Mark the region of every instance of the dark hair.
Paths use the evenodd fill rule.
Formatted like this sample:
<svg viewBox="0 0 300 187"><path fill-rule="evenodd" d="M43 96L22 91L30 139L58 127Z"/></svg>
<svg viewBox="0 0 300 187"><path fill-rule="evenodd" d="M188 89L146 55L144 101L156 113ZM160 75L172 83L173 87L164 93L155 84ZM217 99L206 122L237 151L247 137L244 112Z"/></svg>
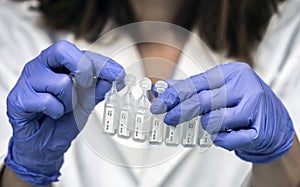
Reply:
<svg viewBox="0 0 300 187"><path fill-rule="evenodd" d="M284 0L192 0L187 0L184 7L182 9L183 11L177 19L176 24L191 30L195 25L199 32L200 37L213 49L217 51L225 51L228 57L234 57L251 64L252 60L250 53L263 37L271 16L277 12L278 3ZM85 38L90 41L96 40L102 31L108 19L111 18L120 26L137 21L133 14L128 0L40 0L39 10L43 13L44 17L45 23L53 28L73 31L77 37Z"/></svg>
<svg viewBox="0 0 300 187"><path fill-rule="evenodd" d="M273 14L278 12L278 3L285 0L209 0L211 1L200 0L198 15L199 22L198 26L199 33L202 39L203 39L209 44L211 48L217 51L225 51L228 56L237 58L252 65L252 58L250 54L252 51L262 39L264 35L269 22Z"/></svg>

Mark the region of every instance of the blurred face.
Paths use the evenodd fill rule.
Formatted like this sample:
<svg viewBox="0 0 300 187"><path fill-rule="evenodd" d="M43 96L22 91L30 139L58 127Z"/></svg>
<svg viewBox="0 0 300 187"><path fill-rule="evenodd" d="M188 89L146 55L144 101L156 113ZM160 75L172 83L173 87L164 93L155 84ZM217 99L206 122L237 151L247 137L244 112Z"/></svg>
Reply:
<svg viewBox="0 0 300 187"><path fill-rule="evenodd" d="M131 6L134 12L134 14L139 21L158 21L169 22L173 22L173 21L180 9L182 4L184 3L184 0L129 0Z"/></svg>
<svg viewBox="0 0 300 187"><path fill-rule="evenodd" d="M158 43L150 43L139 43L137 47L143 60L142 60L146 76L150 78L153 83L161 79L169 79L175 67L181 53L180 49L174 48L174 47ZM174 23L183 4L185 0L129 0L131 6L135 17L139 21L156 21ZM172 29L166 29L165 31L160 33L155 33L159 35L164 35L161 37L171 36L170 40L174 40L183 45L186 42L182 40L178 41L180 37L174 35ZM139 37L147 37L152 35L155 28L147 28L140 28L142 32L139 33Z"/></svg>

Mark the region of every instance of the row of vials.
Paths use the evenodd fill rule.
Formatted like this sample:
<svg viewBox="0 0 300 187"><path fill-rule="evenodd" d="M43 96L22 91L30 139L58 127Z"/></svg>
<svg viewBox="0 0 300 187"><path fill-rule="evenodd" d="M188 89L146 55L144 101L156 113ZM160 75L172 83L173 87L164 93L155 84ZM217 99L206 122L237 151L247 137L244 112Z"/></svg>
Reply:
<svg viewBox="0 0 300 187"><path fill-rule="evenodd" d="M165 114L155 115L151 114L150 109L151 102L149 100L147 96L147 91L150 90L152 85L151 80L145 77L139 81L139 86L142 91L142 95L136 100L133 95L132 91L136 84L136 80L135 76L128 74L125 78L125 83L128 91L122 97L117 93L116 82L114 82L110 91L106 94L104 110L103 116L104 132L110 135L118 135L119 137L128 139L132 137L133 140L139 142L145 142L147 141L151 144L162 144L163 142L168 146L176 146L181 143L184 147L192 147L198 144L201 147L208 147L212 145L212 142L210 136L201 126L200 121L200 117L197 117L189 121L179 124L176 126L168 126L163 122ZM162 93L168 88L168 84L164 81L157 81L154 88L157 90L158 95Z"/></svg>

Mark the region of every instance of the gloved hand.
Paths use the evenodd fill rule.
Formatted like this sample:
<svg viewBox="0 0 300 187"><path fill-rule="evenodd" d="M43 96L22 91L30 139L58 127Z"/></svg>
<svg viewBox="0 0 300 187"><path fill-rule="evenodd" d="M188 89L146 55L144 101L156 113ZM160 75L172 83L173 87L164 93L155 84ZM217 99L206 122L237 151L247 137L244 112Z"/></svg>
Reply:
<svg viewBox="0 0 300 187"><path fill-rule="evenodd" d="M169 88L154 101L151 107L151 113L158 114L168 112L165 117L165 123L169 125L175 125L193 118L198 115L202 115L201 122L204 129L212 135L212 139L215 145L220 146L228 150L235 150L236 155L244 160L256 163L267 163L276 160L288 151L292 144L294 135L293 124L286 109L281 102L272 91L246 63L230 63L225 65L220 65L204 73L193 76L185 80L177 81L172 83Z"/></svg>
<svg viewBox="0 0 300 187"><path fill-rule="evenodd" d="M105 93L111 89L111 81L120 80L119 88L123 86L122 81L125 75L124 69L118 64L109 58L90 52L80 51L77 47L70 43L65 41L61 41L46 49L36 58L26 64L18 81L13 89L10 93L7 99L7 114L12 125L13 129L13 135L9 144L8 154L5 160L6 166L15 172L20 178L33 185L48 185L52 182L57 180L60 175L59 171L63 163L63 155L70 146L72 141L84 126L91 112L96 104L104 99Z"/></svg>

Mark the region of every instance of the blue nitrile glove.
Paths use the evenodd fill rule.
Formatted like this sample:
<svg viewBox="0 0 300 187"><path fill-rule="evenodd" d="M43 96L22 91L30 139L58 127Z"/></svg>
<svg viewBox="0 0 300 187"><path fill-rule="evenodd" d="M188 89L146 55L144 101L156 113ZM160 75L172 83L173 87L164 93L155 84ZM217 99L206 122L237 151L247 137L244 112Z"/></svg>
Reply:
<svg viewBox="0 0 300 187"><path fill-rule="evenodd" d="M293 124L286 109L281 102L272 91L246 63L234 63L220 65L204 73L171 84L169 88L154 101L151 107L151 113L158 114L168 112L165 117L165 124L174 125L189 120L199 115L203 115L201 121L203 128L212 134L212 139L215 145L220 146L228 150L235 150L236 155L244 160L256 163L266 163L274 161L286 153L292 145L294 135Z"/></svg>
<svg viewBox="0 0 300 187"><path fill-rule="evenodd" d="M74 45L65 41L61 41L46 49L36 58L26 64L18 81L13 89L10 93L7 99L7 114L12 125L13 129L13 135L9 144L8 154L5 160L6 166L15 172L22 179L32 185L48 185L52 182L57 180L60 175L59 171L63 163L63 155L70 146L72 141L84 126L91 112L96 104L104 99L104 95L111 87L111 82L115 80L123 80L125 74L124 70L119 64L108 58L95 53L89 52L81 51Z"/></svg>

